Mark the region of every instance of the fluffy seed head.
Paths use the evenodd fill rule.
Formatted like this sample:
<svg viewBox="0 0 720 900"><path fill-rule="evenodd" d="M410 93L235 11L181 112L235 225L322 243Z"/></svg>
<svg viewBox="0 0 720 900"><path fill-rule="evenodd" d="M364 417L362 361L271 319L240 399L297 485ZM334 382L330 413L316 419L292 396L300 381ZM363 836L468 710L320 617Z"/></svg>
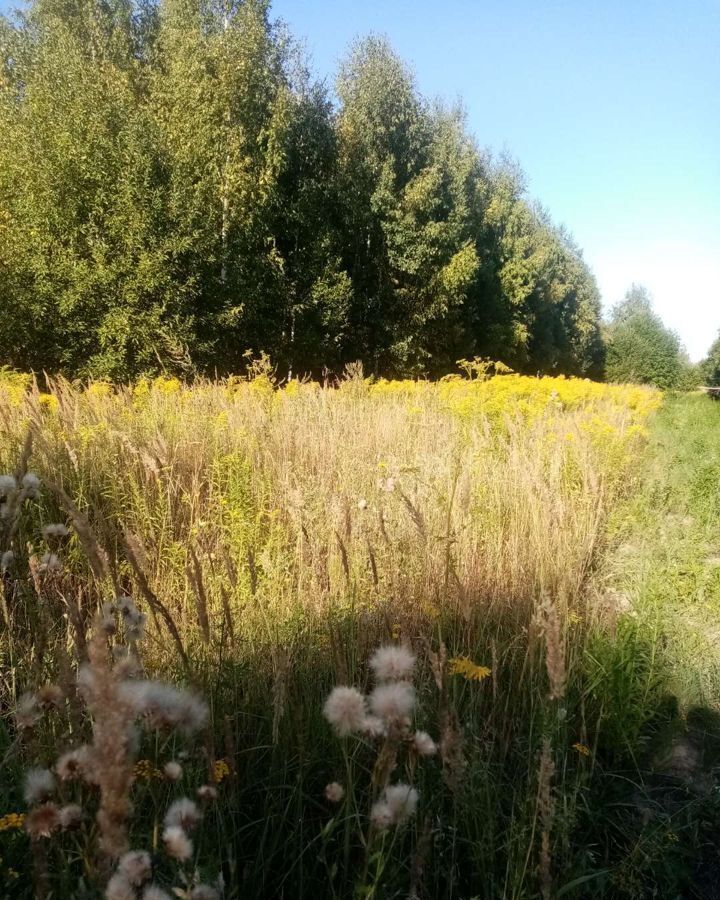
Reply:
<svg viewBox="0 0 720 900"><path fill-rule="evenodd" d="M345 736L361 730L366 716L366 703L365 698L359 691L352 687L338 686L333 689L326 701L324 707L324 714L339 736Z"/></svg>
<svg viewBox="0 0 720 900"><path fill-rule="evenodd" d="M193 851L192 842L180 826L172 826L164 829L162 837L166 852L170 857L181 861L185 861L191 858Z"/></svg>
<svg viewBox="0 0 720 900"><path fill-rule="evenodd" d="M52 707L59 708L64 698L64 692L58 685L52 684L48 684L41 687L37 693L37 699L40 706L47 709Z"/></svg>
<svg viewBox="0 0 720 900"><path fill-rule="evenodd" d="M0 498L8 497L16 491L17 487L16 479L12 475L4 474L0 476Z"/></svg>
<svg viewBox="0 0 720 900"><path fill-rule="evenodd" d="M128 704L136 716L145 718L151 728L164 728L177 727L180 731L189 734L201 729L207 722L209 711L207 706L202 700L191 693L162 682L145 680L123 682L120 687L121 699Z"/></svg>
<svg viewBox="0 0 720 900"><path fill-rule="evenodd" d="M28 771L25 776L24 793L24 799L28 805L33 805L46 800L54 793L56 785L56 781L52 772L47 769L37 768Z"/></svg>
<svg viewBox="0 0 720 900"><path fill-rule="evenodd" d="M337 782L331 782L326 787L324 793L327 800L333 803L337 803L341 802L345 795L345 791L342 785Z"/></svg>
<svg viewBox="0 0 720 900"><path fill-rule="evenodd" d="M204 884L200 884L193 888L190 894L190 900L219 900L220 894L217 889L209 885Z"/></svg>
<svg viewBox="0 0 720 900"><path fill-rule="evenodd" d="M415 662L415 657L405 645L388 645L378 648L370 659L370 666L379 682L407 680L411 678Z"/></svg>
<svg viewBox="0 0 720 900"><path fill-rule="evenodd" d="M22 479L22 485L27 496L32 499L36 498L39 492L40 486L40 480L36 474L27 472Z"/></svg>
<svg viewBox="0 0 720 900"><path fill-rule="evenodd" d="M145 889L142 895L142 900L172 900L169 894L157 885L148 885Z"/></svg>
<svg viewBox="0 0 720 900"><path fill-rule="evenodd" d="M377 716L371 715L367 715L363 721L362 726L362 732L369 737L374 738L378 738L386 736L387 732L387 728L385 722Z"/></svg>
<svg viewBox="0 0 720 900"><path fill-rule="evenodd" d="M406 784L399 783L386 788L384 795L385 800L393 815L395 823L402 824L415 814L419 797L417 790Z"/></svg>
<svg viewBox="0 0 720 900"><path fill-rule="evenodd" d="M56 538L65 537L69 535L69 530L65 524L61 523L52 523L44 526L42 529L42 533L45 540Z"/></svg>
<svg viewBox="0 0 720 900"><path fill-rule="evenodd" d="M181 764L173 760L166 763L163 768L164 775L169 781L176 782L182 778L183 770Z"/></svg>
<svg viewBox="0 0 720 900"><path fill-rule="evenodd" d="M413 686L406 682L398 681L379 685L375 688L370 696L370 706L373 713L381 718L386 722L395 722L407 718L412 713L415 702L415 692Z"/></svg>
<svg viewBox="0 0 720 900"><path fill-rule="evenodd" d="M54 572L58 571L63 567L59 558L56 553L46 553L41 557L39 569L44 572Z"/></svg>
<svg viewBox="0 0 720 900"><path fill-rule="evenodd" d="M383 799L373 804L370 815L371 823L376 829L381 831L385 830L393 824L394 820L392 811L388 805Z"/></svg>
<svg viewBox="0 0 720 900"><path fill-rule="evenodd" d="M218 793L217 788L211 785L206 784L199 787L196 792L197 796L202 802L208 803L217 799Z"/></svg>
<svg viewBox="0 0 720 900"><path fill-rule="evenodd" d="M0 571L4 572L8 570L12 565L14 561L15 556L12 550L8 550L0 555Z"/></svg>
<svg viewBox="0 0 720 900"><path fill-rule="evenodd" d="M61 781L68 781L83 777L85 775L89 760L89 755L87 746L83 745L82 747L71 750L59 757L55 766L57 774Z"/></svg>
<svg viewBox="0 0 720 900"><path fill-rule="evenodd" d="M136 900L136 893L133 887L126 877L121 872L116 872L110 879L106 888L105 896L106 900Z"/></svg>
<svg viewBox="0 0 720 900"><path fill-rule="evenodd" d="M70 830L79 827L84 817L83 809L78 804L71 804L61 808L59 812L60 827L64 830Z"/></svg>
<svg viewBox="0 0 720 900"><path fill-rule="evenodd" d="M58 808L54 803L46 803L31 810L26 816L24 822L25 829L29 836L34 839L51 837L49 836L60 827L60 816Z"/></svg>
<svg viewBox="0 0 720 900"><path fill-rule="evenodd" d="M426 731L416 731L413 737L412 744L415 751L421 756L432 756L436 754L437 750L437 745Z"/></svg>
<svg viewBox="0 0 720 900"><path fill-rule="evenodd" d="M201 816L200 812L195 802L185 796L172 803L168 809L164 818L164 826L167 828L177 826L186 831L188 831L195 827Z"/></svg>
<svg viewBox="0 0 720 900"><path fill-rule="evenodd" d="M19 698L17 708L15 712L15 721L17 726L20 730L29 729L35 726L40 719L42 715L37 696L31 692L26 692Z"/></svg>
<svg viewBox="0 0 720 900"><path fill-rule="evenodd" d="M118 872L124 875L133 886L139 886L146 882L152 876L152 868L150 856L146 851L129 851L120 857L118 864Z"/></svg>

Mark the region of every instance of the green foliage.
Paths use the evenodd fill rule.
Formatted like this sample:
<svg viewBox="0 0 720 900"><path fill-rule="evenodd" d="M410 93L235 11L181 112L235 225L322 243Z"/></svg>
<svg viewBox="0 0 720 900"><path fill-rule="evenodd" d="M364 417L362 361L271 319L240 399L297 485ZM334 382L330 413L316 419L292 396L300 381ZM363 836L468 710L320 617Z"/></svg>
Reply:
<svg viewBox="0 0 720 900"><path fill-rule="evenodd" d="M676 389L686 386L692 379L689 366L682 353L678 336L664 326L659 316L653 311L651 299L647 290L641 285L633 285L628 291L624 300L614 308L606 336L607 344L606 372L609 380L617 382L635 382L654 385L662 389Z"/></svg>
<svg viewBox="0 0 720 900"><path fill-rule="evenodd" d="M713 343L709 350L706 358L700 365L700 375L707 385L712 386L716 386L720 385L720 334Z"/></svg>
<svg viewBox="0 0 720 900"><path fill-rule="evenodd" d="M517 370L599 375L602 367L598 292L593 278L572 240L529 204L516 168L484 157L469 137L462 110L432 105L419 94L409 70L385 42L373 36L354 45L338 73L337 107L311 75L289 35L271 20L266 0L233 0L221 6L202 0L71 2L36 0L18 20L0 19L0 241L0 361L17 368L121 379L161 370L190 373L239 370L246 348L269 353L284 373L339 371L350 361L361 360L368 371L396 374L444 374L457 358L481 355L507 359Z"/></svg>

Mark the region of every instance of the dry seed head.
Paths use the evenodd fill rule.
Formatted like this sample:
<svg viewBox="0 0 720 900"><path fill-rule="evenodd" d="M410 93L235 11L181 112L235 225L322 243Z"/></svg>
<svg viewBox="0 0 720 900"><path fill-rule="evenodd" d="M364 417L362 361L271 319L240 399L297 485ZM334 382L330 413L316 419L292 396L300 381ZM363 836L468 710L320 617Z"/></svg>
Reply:
<svg viewBox="0 0 720 900"><path fill-rule="evenodd" d="M193 850L192 842L180 826L172 826L164 829L162 837L166 852L170 857L181 861L186 861L192 856Z"/></svg>
<svg viewBox="0 0 720 900"><path fill-rule="evenodd" d="M384 796L385 801L393 814L395 824L402 824L414 815L416 811L419 795L416 789L406 784L399 783L395 785L389 786L385 789Z"/></svg>
<svg viewBox="0 0 720 900"><path fill-rule="evenodd" d="M144 890L142 896L142 900L172 900L172 897L165 891L157 885L149 885Z"/></svg>
<svg viewBox="0 0 720 900"><path fill-rule="evenodd" d="M118 864L118 872L124 875L133 886L140 886L150 878L152 874L152 868L150 856L146 851L129 851L120 858Z"/></svg>
<svg viewBox="0 0 720 900"><path fill-rule="evenodd" d="M45 838L50 837L52 833L58 829L61 823L59 809L54 803L46 803L31 810L26 816L24 822L25 830L32 839Z"/></svg>
<svg viewBox="0 0 720 900"><path fill-rule="evenodd" d="M193 888L190 894L190 900L219 900L220 894L217 889L209 885L203 884L199 884Z"/></svg>
<svg viewBox="0 0 720 900"><path fill-rule="evenodd" d="M381 682L388 681L401 681L411 679L415 663L415 657L406 646L393 644L378 648L370 659L370 666L374 673L376 679Z"/></svg>
<svg viewBox="0 0 720 900"><path fill-rule="evenodd" d="M59 572L62 568L62 564L57 554L53 553L44 553L40 560L39 570L42 572Z"/></svg>
<svg viewBox="0 0 720 900"><path fill-rule="evenodd" d="M37 693L37 699L40 706L46 709L52 707L59 708L64 700L64 692L58 685L52 684L47 684L40 688Z"/></svg>
<svg viewBox="0 0 720 900"><path fill-rule="evenodd" d="M345 791L342 785L337 782L332 782L327 785L324 792L325 797L329 802L336 803L341 802L345 795Z"/></svg>
<svg viewBox="0 0 720 900"><path fill-rule="evenodd" d="M5 572L10 569L14 561L15 556L12 550L8 550L0 555L0 572Z"/></svg>
<svg viewBox="0 0 720 900"><path fill-rule="evenodd" d="M22 483L23 488L27 497L31 499L35 499L38 496L41 482L36 474L28 472L23 476Z"/></svg>
<svg viewBox="0 0 720 900"><path fill-rule="evenodd" d="M19 699L14 718L17 726L20 730L29 729L35 726L40 719L42 715L39 705L37 695L26 691Z"/></svg>
<svg viewBox="0 0 720 900"><path fill-rule="evenodd" d="M54 523L43 526L42 531L43 537L47 540L55 538L59 538L68 536L70 532L66 525L62 523Z"/></svg>
<svg viewBox="0 0 720 900"><path fill-rule="evenodd" d="M198 799L205 803L211 802L217 799L218 791L216 787L207 784L199 787L196 792Z"/></svg>
<svg viewBox="0 0 720 900"><path fill-rule="evenodd" d="M6 498L11 496L17 489L17 482L13 475L4 474L0 476L0 498Z"/></svg>
<svg viewBox="0 0 720 900"><path fill-rule="evenodd" d="M87 776L89 761L89 753L87 745L84 745L79 748L74 749L65 753L58 759L55 767L57 774L61 781L68 781Z"/></svg>
<svg viewBox="0 0 720 900"><path fill-rule="evenodd" d="M404 722L412 713L415 703L415 690L411 684L401 681L382 684L375 688L371 694L369 700L372 712L386 722Z"/></svg>
<svg viewBox="0 0 720 900"><path fill-rule="evenodd" d="M105 896L105 900L136 900L136 893L133 887L123 873L116 872L110 879L106 888Z"/></svg>
<svg viewBox="0 0 720 900"><path fill-rule="evenodd" d="M424 731L416 731L412 740L412 745L415 751L421 756L434 756L437 752L437 745L428 733Z"/></svg>
<svg viewBox="0 0 720 900"><path fill-rule="evenodd" d="M56 780L52 772L48 769L37 768L28 771L25 776L24 793L24 799L28 805L33 805L47 800L54 792L56 788Z"/></svg>
<svg viewBox="0 0 720 900"><path fill-rule="evenodd" d="M158 681L139 680L122 682L119 688L119 694L123 702L129 706L135 716L145 718L152 728L168 728L175 727L187 734L194 732L205 726L209 713L207 705L199 698L189 692Z"/></svg>
<svg viewBox="0 0 720 900"><path fill-rule="evenodd" d="M70 804L61 808L59 812L60 827L64 830L72 830L79 827L84 817L83 808L76 804Z"/></svg>
<svg viewBox="0 0 720 900"><path fill-rule="evenodd" d="M362 726L362 732L369 737L375 739L387 736L387 727L384 721L377 716L371 715L367 715L363 721Z"/></svg>
<svg viewBox="0 0 720 900"><path fill-rule="evenodd" d="M178 781L182 778L183 770L181 764L173 760L166 763L163 768L163 772L168 780L174 782Z"/></svg>
<svg viewBox="0 0 720 900"><path fill-rule="evenodd" d="M332 691L326 701L323 709L325 717L333 727L339 736L345 736L362 730L366 715L366 701L364 696L355 688L343 686L337 686Z"/></svg>
<svg viewBox="0 0 720 900"><path fill-rule="evenodd" d="M192 830L201 818L201 814L195 802L188 798L184 797L174 801L168 809L164 818L164 826L167 828L178 826L185 831Z"/></svg>

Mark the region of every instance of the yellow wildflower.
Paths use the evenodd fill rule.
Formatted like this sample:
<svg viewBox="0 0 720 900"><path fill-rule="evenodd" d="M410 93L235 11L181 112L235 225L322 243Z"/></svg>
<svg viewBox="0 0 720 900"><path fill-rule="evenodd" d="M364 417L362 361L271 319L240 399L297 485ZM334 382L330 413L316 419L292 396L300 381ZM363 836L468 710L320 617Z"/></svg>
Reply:
<svg viewBox="0 0 720 900"><path fill-rule="evenodd" d="M137 779L148 781L154 778L164 778L163 772L154 765L150 760L142 759L137 762L134 767L134 774Z"/></svg>
<svg viewBox="0 0 720 900"><path fill-rule="evenodd" d="M451 675L460 675L467 680L481 681L491 675L492 670L486 666L477 664L473 662L467 657L454 657L449 660L449 670Z"/></svg>
<svg viewBox="0 0 720 900"><path fill-rule="evenodd" d="M579 742L575 742L572 746L580 755L587 757L591 757L591 751L586 745Z"/></svg>
<svg viewBox="0 0 720 900"><path fill-rule="evenodd" d="M22 829L26 814L13 812L0 817L0 832L16 829L18 830Z"/></svg>
<svg viewBox="0 0 720 900"><path fill-rule="evenodd" d="M226 761L221 759L214 762L212 769L212 781L217 784L222 782L224 778L230 774L230 770Z"/></svg>

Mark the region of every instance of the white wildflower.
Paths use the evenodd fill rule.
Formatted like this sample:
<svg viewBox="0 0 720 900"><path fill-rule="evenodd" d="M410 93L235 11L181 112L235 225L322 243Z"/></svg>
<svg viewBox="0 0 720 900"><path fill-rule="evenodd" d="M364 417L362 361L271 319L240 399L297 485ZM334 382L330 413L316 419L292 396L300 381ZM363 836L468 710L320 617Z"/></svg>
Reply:
<svg viewBox="0 0 720 900"><path fill-rule="evenodd" d="M331 782L326 787L324 793L327 800L333 803L337 803L341 802L345 795L345 788L337 782Z"/></svg>
<svg viewBox="0 0 720 900"><path fill-rule="evenodd" d="M436 754L437 750L437 746L435 742L427 732L423 731L416 731L413 737L412 743L415 750L420 756L431 756Z"/></svg>
<svg viewBox="0 0 720 900"><path fill-rule="evenodd" d="M415 657L405 645L388 645L378 648L370 659L370 666L375 676L378 681L395 681L406 680L411 677L415 663Z"/></svg>
<svg viewBox="0 0 720 900"><path fill-rule="evenodd" d="M382 684L375 688L370 696L370 706L373 713L387 722L392 722L404 719L411 715L415 702L415 691L412 685L406 682L390 682L386 684Z"/></svg>
<svg viewBox="0 0 720 900"><path fill-rule="evenodd" d="M195 802L185 797L174 801L168 809L164 818L164 826L167 828L174 826L178 826L187 831L191 830L197 823L202 816Z"/></svg>
<svg viewBox="0 0 720 900"><path fill-rule="evenodd" d="M152 866L150 856L146 851L129 851L120 857L118 864L118 872L122 873L133 886L139 886L151 878L152 872Z"/></svg>
<svg viewBox="0 0 720 900"><path fill-rule="evenodd" d="M56 786L56 779L52 772L48 769L37 768L28 771L25 776L24 795L25 802L29 805L33 805L45 801L54 793Z"/></svg>
<svg viewBox="0 0 720 900"><path fill-rule="evenodd" d="M164 829L162 837L166 851L169 856L180 861L186 861L192 856L193 850L192 842L180 826L172 826Z"/></svg>
<svg viewBox="0 0 720 900"><path fill-rule="evenodd" d="M366 716L366 699L356 688L341 686L337 686L332 691L326 701L323 710L326 718L334 728L338 735L345 736L361 730Z"/></svg>

